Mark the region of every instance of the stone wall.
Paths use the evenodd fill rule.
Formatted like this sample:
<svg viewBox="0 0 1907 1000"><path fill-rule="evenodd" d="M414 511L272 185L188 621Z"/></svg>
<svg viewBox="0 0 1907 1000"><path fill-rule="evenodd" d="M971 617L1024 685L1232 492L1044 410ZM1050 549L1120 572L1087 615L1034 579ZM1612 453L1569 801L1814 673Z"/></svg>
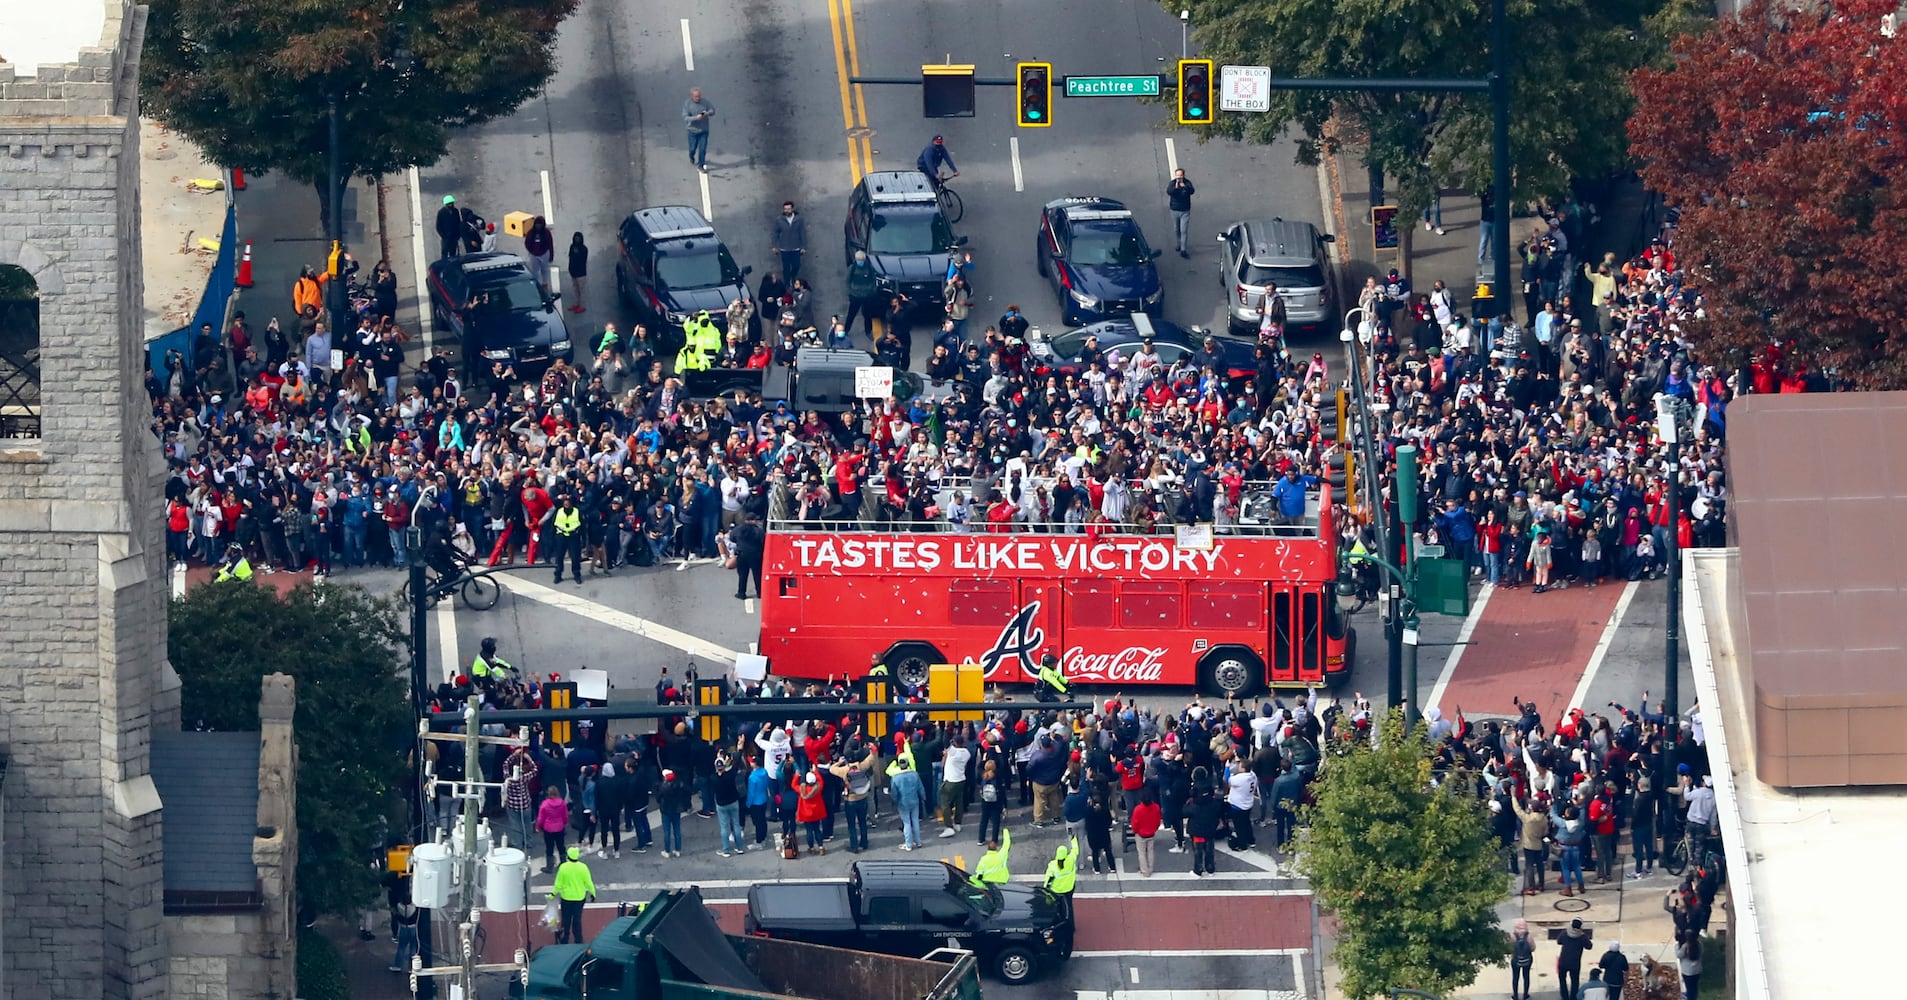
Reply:
<svg viewBox="0 0 1907 1000"><path fill-rule="evenodd" d="M171 1000L289 1000L296 996L296 755L293 724L296 691L292 677L274 673L263 679L260 707L260 755L257 775L258 803L252 857L258 872L261 906L245 913L170 915L165 918Z"/></svg>
<svg viewBox="0 0 1907 1000"><path fill-rule="evenodd" d="M177 725L177 682L165 660L166 584L159 504L162 471L144 397L138 179L137 74L145 11L121 0L68 0L109 4L102 42L62 67L39 67L30 80L17 68L0 64L0 263L20 265L35 277L40 293L43 426L40 439L0 441L0 624L0 743L13 763L5 788L3 929L0 934L0 995L64 998L149 998L166 996L161 874L160 802L150 779L148 742L152 724Z"/></svg>

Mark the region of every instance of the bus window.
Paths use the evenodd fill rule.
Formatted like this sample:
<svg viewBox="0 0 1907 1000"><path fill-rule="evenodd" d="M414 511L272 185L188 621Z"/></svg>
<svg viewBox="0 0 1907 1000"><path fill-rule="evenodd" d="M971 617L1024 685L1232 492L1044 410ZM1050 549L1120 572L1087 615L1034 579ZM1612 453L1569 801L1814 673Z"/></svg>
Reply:
<svg viewBox="0 0 1907 1000"><path fill-rule="evenodd" d="M1134 581L1120 585L1120 624L1127 628L1175 628L1180 626L1181 583L1167 581Z"/></svg>
<svg viewBox="0 0 1907 1000"><path fill-rule="evenodd" d="M1070 626L1077 628L1111 628L1117 624L1115 612L1117 605L1115 586L1111 581L1078 580L1067 582L1068 594L1067 603L1070 609Z"/></svg>
<svg viewBox="0 0 1907 1000"><path fill-rule="evenodd" d="M804 595L806 604L811 606L825 602L826 611L812 610L804 613L804 621L852 621L870 626L901 624L897 616L910 606L917 606L920 596L918 586L910 581L865 577L840 577L835 586L824 588L809 588Z"/></svg>
<svg viewBox="0 0 1907 1000"><path fill-rule="evenodd" d="M982 625L998 628L1012 619L1017 608L1014 596L1014 583L1010 580L954 580L949 590L949 623L957 625Z"/></svg>
<svg viewBox="0 0 1907 1000"><path fill-rule="evenodd" d="M1190 585L1187 607L1188 625L1195 628L1262 629L1265 609L1264 588L1259 584L1224 581L1194 581Z"/></svg>

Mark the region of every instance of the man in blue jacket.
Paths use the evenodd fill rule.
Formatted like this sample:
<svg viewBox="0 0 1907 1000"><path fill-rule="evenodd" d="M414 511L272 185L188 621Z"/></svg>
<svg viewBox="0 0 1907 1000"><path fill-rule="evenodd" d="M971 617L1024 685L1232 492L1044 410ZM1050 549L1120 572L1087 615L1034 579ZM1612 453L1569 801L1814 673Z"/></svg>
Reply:
<svg viewBox="0 0 1907 1000"><path fill-rule="evenodd" d="M1467 567L1478 562L1474 557L1474 543L1476 535L1476 524L1473 515L1455 499L1446 499L1445 510L1436 516L1436 523L1448 547L1448 557L1463 559Z"/></svg>
<svg viewBox="0 0 1907 1000"><path fill-rule="evenodd" d="M1286 468L1285 477L1273 485L1272 494L1278 505L1278 519L1281 524L1293 525L1302 523L1307 511L1307 500L1309 491L1318 487L1319 481L1316 476L1300 475L1298 467L1294 464Z"/></svg>

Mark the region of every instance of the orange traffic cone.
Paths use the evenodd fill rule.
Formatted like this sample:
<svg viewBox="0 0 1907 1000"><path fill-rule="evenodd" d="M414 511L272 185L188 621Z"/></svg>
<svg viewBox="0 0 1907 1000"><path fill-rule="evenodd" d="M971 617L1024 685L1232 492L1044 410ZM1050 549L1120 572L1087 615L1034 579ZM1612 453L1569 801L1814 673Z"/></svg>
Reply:
<svg viewBox="0 0 1907 1000"><path fill-rule="evenodd" d="M240 191L246 190L246 181L244 172L242 168L234 167L231 169L232 179L232 186L233 190Z"/></svg>
<svg viewBox="0 0 1907 1000"><path fill-rule="evenodd" d="M253 288L252 242L247 240L244 245L242 256L238 266L235 284L241 288Z"/></svg>

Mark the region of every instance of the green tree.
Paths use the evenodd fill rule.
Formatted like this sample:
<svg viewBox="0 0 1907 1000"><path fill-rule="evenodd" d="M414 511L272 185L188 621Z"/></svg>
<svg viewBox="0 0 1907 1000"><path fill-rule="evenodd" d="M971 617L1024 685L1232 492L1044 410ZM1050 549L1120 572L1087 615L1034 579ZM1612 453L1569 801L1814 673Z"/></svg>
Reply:
<svg viewBox="0 0 1907 1000"><path fill-rule="evenodd" d="M1329 758L1315 787L1315 804L1304 811L1308 826L1300 834L1298 870L1311 881L1321 906L1335 915L1339 925L1336 954L1346 996L1360 1000L1400 987L1444 993L1473 983L1480 966L1503 959L1509 940L1498 926L1494 907L1504 896L1504 873L1486 818L1475 797L1451 783L1433 787L1430 740L1422 723L1405 734L1400 715L1393 713L1381 728L1378 744L1360 743L1342 755Z"/></svg>
<svg viewBox="0 0 1907 1000"><path fill-rule="evenodd" d="M1632 108L1628 72L1665 56L1666 37L1658 21L1684 22L1695 0L1508 0L1513 45L1511 142L1515 199L1522 202L1563 193L1573 176L1602 176L1627 166L1623 124ZM1170 10L1189 9L1200 56L1221 64L1270 65L1276 78L1485 78L1489 72L1490 4L1458 0L1160 0ZM1384 93L1274 90L1269 113L1218 113L1208 132L1270 144L1296 126L1298 163L1315 166L1322 151L1336 151L1344 137L1325 128L1334 117L1365 145L1365 161L1397 181L1396 201L1408 216L1429 204L1433 182L1438 189L1480 190L1492 183L1492 114L1488 93Z"/></svg>
<svg viewBox="0 0 1907 1000"><path fill-rule="evenodd" d="M263 585L223 584L196 587L169 607L168 655L182 682L182 721L186 727L225 731L257 730L260 681L267 673L284 672L296 679L295 739L298 750L298 892L303 906L317 912L347 914L374 897L379 876L367 863L381 847L385 820L406 777L406 742L411 729L411 713L402 668L407 641L396 604L352 586L299 586L284 596Z"/></svg>
<svg viewBox="0 0 1907 1000"><path fill-rule="evenodd" d="M322 189L328 170L330 101L338 100L344 174L373 177L434 163L445 154L451 130L510 114L541 88L555 69L553 46L557 25L578 6L575 0L178 0L151 0L142 60L142 111L199 145L216 163L260 171L277 169Z"/></svg>

